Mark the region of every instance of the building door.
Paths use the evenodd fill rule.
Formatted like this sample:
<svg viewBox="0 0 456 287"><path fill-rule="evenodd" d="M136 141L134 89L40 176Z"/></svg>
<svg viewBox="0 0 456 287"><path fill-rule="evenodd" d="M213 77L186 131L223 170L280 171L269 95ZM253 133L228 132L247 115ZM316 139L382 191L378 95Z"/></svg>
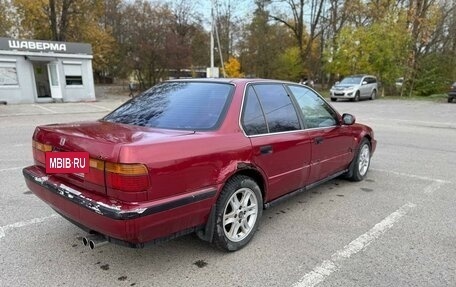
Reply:
<svg viewBox="0 0 456 287"><path fill-rule="evenodd" d="M34 75L36 91L37 102L49 102L51 99L51 93L50 88L49 77L47 69L47 64L40 61L34 61L32 63Z"/></svg>
<svg viewBox="0 0 456 287"><path fill-rule="evenodd" d="M50 89L52 98L57 100L61 100L62 98L62 92L61 90L59 76L58 71L58 67L57 63L49 63L48 65L47 63L48 70Z"/></svg>

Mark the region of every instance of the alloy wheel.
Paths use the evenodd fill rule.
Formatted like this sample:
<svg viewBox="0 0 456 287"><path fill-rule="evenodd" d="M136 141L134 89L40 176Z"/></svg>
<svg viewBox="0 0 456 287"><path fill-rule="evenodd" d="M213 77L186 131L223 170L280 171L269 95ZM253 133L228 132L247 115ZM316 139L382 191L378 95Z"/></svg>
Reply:
<svg viewBox="0 0 456 287"><path fill-rule="evenodd" d="M233 242L239 242L248 236L251 232L256 222L258 214L258 202L254 192L249 188L241 188L233 193L233 194L228 201L223 214L223 229L226 237Z"/></svg>
<svg viewBox="0 0 456 287"><path fill-rule="evenodd" d="M366 174L369 167L370 159L370 149L368 145L369 144L364 144L361 149L360 152L358 162L358 166L360 175L363 176Z"/></svg>

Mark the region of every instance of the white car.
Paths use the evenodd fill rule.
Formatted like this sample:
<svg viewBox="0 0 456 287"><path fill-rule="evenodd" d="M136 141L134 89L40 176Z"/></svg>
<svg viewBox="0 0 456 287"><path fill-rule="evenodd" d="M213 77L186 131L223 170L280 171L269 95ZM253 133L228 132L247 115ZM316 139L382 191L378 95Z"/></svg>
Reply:
<svg viewBox="0 0 456 287"><path fill-rule="evenodd" d="M337 82L330 90L331 101L337 101L337 99L349 99L352 101L358 101L361 99L368 99L372 100L376 98L378 91L378 85L377 80L375 76L367 75L353 75L344 78L341 82Z"/></svg>

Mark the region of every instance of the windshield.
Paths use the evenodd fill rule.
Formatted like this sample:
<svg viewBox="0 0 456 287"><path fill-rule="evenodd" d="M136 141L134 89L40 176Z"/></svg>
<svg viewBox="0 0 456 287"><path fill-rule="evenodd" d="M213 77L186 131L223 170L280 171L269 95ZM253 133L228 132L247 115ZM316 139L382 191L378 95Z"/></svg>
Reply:
<svg viewBox="0 0 456 287"><path fill-rule="evenodd" d="M221 83L197 82L167 82L156 86L127 102L114 111L103 118L104 121L149 127L171 129L204 130L214 129L218 126L227 107L233 86L229 84Z"/></svg>
<svg viewBox="0 0 456 287"><path fill-rule="evenodd" d="M352 84L350 85L356 84L360 84L362 79L362 77L347 77L343 79L340 83L341 84Z"/></svg>

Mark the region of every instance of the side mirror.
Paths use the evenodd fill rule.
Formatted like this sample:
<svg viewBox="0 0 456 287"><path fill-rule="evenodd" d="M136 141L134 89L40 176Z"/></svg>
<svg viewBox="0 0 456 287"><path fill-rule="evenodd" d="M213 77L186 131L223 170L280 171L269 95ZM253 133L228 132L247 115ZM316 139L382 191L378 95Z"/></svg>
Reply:
<svg viewBox="0 0 456 287"><path fill-rule="evenodd" d="M367 85L369 83L367 81L363 81L362 84L363 85Z"/></svg>
<svg viewBox="0 0 456 287"><path fill-rule="evenodd" d="M344 113L342 116L342 121L344 125L352 125L354 124L356 120L355 116L352 115L347 113Z"/></svg>
<svg viewBox="0 0 456 287"><path fill-rule="evenodd" d="M337 85L341 82L337 81L336 80L335 85Z"/></svg>

